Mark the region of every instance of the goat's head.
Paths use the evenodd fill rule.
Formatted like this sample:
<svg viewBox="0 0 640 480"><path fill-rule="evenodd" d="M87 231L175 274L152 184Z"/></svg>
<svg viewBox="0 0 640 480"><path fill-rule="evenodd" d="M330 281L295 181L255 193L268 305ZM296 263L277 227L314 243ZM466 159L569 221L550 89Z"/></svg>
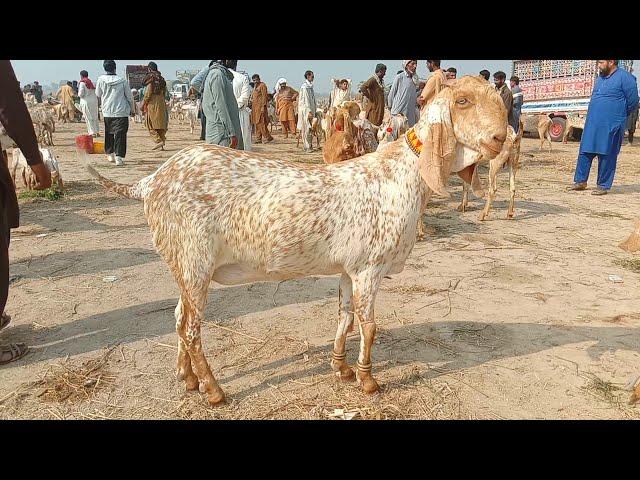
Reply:
<svg viewBox="0 0 640 480"><path fill-rule="evenodd" d="M354 101L343 101L339 106L339 108L346 110L348 113L350 118L353 120L357 119L359 114L360 114L361 110L360 106Z"/></svg>
<svg viewBox="0 0 640 480"><path fill-rule="evenodd" d="M431 189L443 195L447 195L444 189L450 172L450 166L458 143L478 152L484 159L492 159L501 151L507 132L507 113L502 100L498 93L486 82L477 77L465 76L458 80L447 82L447 88L443 89L423 113L415 129L417 135L424 145L420 157L420 168L421 174Z"/></svg>

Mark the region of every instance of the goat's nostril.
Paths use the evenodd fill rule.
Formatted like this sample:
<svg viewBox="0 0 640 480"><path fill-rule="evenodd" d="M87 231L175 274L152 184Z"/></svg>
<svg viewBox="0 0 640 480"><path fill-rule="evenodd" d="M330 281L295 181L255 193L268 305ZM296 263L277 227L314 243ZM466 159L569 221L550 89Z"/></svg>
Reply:
<svg viewBox="0 0 640 480"><path fill-rule="evenodd" d="M497 142L503 143L506 139L506 134L498 134L500 135L495 135L493 136L493 140L495 140Z"/></svg>

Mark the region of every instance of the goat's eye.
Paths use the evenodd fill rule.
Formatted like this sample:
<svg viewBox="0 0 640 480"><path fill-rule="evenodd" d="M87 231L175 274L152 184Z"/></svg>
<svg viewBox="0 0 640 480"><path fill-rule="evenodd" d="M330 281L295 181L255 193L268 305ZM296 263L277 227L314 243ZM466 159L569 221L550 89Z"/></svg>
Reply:
<svg viewBox="0 0 640 480"><path fill-rule="evenodd" d="M461 98L456 101L456 103L459 105L465 105L470 102L465 98Z"/></svg>

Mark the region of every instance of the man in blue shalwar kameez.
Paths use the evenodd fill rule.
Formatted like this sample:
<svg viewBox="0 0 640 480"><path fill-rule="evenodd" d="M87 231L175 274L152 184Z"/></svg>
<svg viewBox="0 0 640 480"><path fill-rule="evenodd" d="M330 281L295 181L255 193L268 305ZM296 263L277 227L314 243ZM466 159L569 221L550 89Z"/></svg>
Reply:
<svg viewBox="0 0 640 480"><path fill-rule="evenodd" d="M618 60L598 60L599 75L595 82L582 136L574 179L574 185L568 190L585 190L593 158L598 155L598 166L597 189L592 191L592 195L604 195L610 190L614 177L618 155L620 151L624 135L627 116L637 107L639 100L636 79L631 74L617 66Z"/></svg>

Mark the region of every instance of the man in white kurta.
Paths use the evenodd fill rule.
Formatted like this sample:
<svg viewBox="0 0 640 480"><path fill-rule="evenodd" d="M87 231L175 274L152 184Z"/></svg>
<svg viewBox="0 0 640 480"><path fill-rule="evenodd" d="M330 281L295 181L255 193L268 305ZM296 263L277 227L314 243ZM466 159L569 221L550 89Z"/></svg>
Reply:
<svg viewBox="0 0 640 480"><path fill-rule="evenodd" d="M313 151L311 146L312 138L311 123L314 116L315 118L317 107L313 87L314 73L308 70L305 74L305 82L302 84L298 100L298 127L301 131L304 144L304 151L308 153Z"/></svg>
<svg viewBox="0 0 640 480"><path fill-rule="evenodd" d="M80 99L80 109L87 124L88 134L95 137L99 136L98 100L95 91L95 87L87 76L82 77L78 85L78 95Z"/></svg>
<svg viewBox="0 0 640 480"><path fill-rule="evenodd" d="M237 101L238 109L244 147L244 151L251 151L252 147L251 110L249 108L249 101L251 97L251 89L249 76L245 73L236 71L237 65L237 60L230 60L225 63L233 75L233 87L234 95Z"/></svg>

